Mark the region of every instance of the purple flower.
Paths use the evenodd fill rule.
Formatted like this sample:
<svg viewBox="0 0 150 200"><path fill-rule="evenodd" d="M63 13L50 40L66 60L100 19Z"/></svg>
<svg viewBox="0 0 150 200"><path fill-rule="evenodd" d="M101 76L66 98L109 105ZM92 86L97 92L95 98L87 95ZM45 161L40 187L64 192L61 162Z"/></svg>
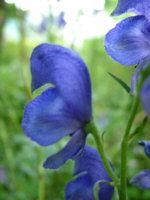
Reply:
<svg viewBox="0 0 150 200"><path fill-rule="evenodd" d="M144 83L141 89L140 94L142 103L145 110L149 117L150 115L150 76L149 76Z"/></svg>
<svg viewBox="0 0 150 200"><path fill-rule="evenodd" d="M52 156L48 158L44 165L45 167L54 169L59 167L61 165L67 160L77 155L83 149L85 141L86 134L83 130L84 125L90 121L92 117L91 98L91 84L89 74L86 65L81 58L76 52L72 50L59 45L51 44L41 44L34 49L31 58L32 87L32 91L36 90L45 84L50 83L55 86L49 88L45 90L38 96L27 104L25 108L22 124L23 129L26 135L39 144L44 146L54 144L62 138L69 135L72 136L70 140L63 150Z"/></svg>
<svg viewBox="0 0 150 200"><path fill-rule="evenodd" d="M100 185L99 198L102 200L109 200L112 198L113 192L113 187L103 182L106 182L104 181L110 182L112 181L108 175L103 164L101 159L96 149L93 148L89 146L85 146L85 148L81 155L77 158L75 159L75 163L74 176L78 177L68 183L65 190L66 194L66 200L90 200L94 200L94 188L93 190L94 185L97 181L101 181L102 182L98 184Z"/></svg>
<svg viewBox="0 0 150 200"><path fill-rule="evenodd" d="M1 164L0 166L0 182L3 182L1 183L5 184L9 181L7 179L8 177L6 175L6 173L3 166Z"/></svg>
<svg viewBox="0 0 150 200"><path fill-rule="evenodd" d="M37 32L38 31L40 33L44 33L48 28L49 22L49 18L44 16L43 15L40 23L38 26Z"/></svg>
<svg viewBox="0 0 150 200"><path fill-rule="evenodd" d="M66 24L66 22L64 18L65 17L65 13L62 11L59 15L57 20L58 26L58 27L63 28Z"/></svg>
<svg viewBox="0 0 150 200"><path fill-rule="evenodd" d="M105 41L105 47L108 54L115 60L119 62L124 65L136 65L150 59L150 22L143 16L137 16L133 17L129 17L123 20L119 23L116 26L116 27L109 31L106 36Z"/></svg>
<svg viewBox="0 0 150 200"><path fill-rule="evenodd" d="M142 188L150 188L150 170L148 169L146 169L142 171L138 173L138 174L133 177L133 178L130 182L130 183L138 186Z"/></svg>
<svg viewBox="0 0 150 200"><path fill-rule="evenodd" d="M150 158L150 141L141 141L138 143L144 147L144 151L146 155Z"/></svg>
<svg viewBox="0 0 150 200"><path fill-rule="evenodd" d="M114 16L123 14L127 12L134 12L138 14L144 15L148 18L150 19L150 1L148 0L118 0L118 3L115 9L112 14L113 16L114 14Z"/></svg>
<svg viewBox="0 0 150 200"><path fill-rule="evenodd" d="M136 87L136 83L139 76L140 71L146 67L150 61L150 22L143 16L136 16L134 17L129 17L123 20L119 23L116 26L116 27L109 31L106 36L105 41L105 47L108 54L115 60L119 62L124 65L137 65L137 67L134 73L133 74L131 82L131 93L133 93Z"/></svg>
<svg viewBox="0 0 150 200"><path fill-rule="evenodd" d="M150 188L150 170L148 169L146 169L142 171L135 175L131 181L130 182L130 183L138 186L142 188ZM138 143L144 147L144 151L146 155L150 158L150 141L141 141Z"/></svg>

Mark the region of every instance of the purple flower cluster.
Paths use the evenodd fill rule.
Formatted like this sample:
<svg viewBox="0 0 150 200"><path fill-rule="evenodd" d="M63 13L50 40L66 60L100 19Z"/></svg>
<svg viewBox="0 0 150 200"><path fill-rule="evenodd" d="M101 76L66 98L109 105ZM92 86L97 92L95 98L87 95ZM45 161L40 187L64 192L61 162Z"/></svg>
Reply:
<svg viewBox="0 0 150 200"><path fill-rule="evenodd" d="M114 28L107 33L105 40L105 46L106 50L111 57L115 60L124 65L137 65L135 72L133 74L131 82L131 93L133 93L136 87L138 81L141 76L140 74L142 70L149 68L150 60L150 2L146 0L119 0L116 8L111 15L118 15L122 14L126 12L134 12L139 14L139 15L127 18L118 23L115 28ZM146 75L146 80L145 80L140 92L141 99L144 109L150 117L150 74L148 71Z"/></svg>
<svg viewBox="0 0 150 200"><path fill-rule="evenodd" d="M26 135L39 144L45 146L54 144L65 136L70 136L70 140L62 150L55 154L48 157L44 164L44 168L57 169L69 159L74 159L75 165L74 176L78 176L74 180L69 182L66 187L66 199L69 200L94 200L93 187L96 182L102 180L112 182L106 171L99 154L96 149L85 145L85 142L87 134L84 129L85 125L92 120L91 91L91 83L89 74L86 65L80 56L75 51L59 45L51 44L41 44L34 49L31 58L32 87L32 91L37 89L46 84L52 84L53 86L45 90L39 95L28 103L25 108L22 124L23 129ZM110 200L113 194L113 187L107 184L102 184L99 193L100 200Z"/></svg>
<svg viewBox="0 0 150 200"><path fill-rule="evenodd" d="M142 85L140 89L140 95L143 106L147 114L150 116L150 1L144 0L118 0L117 6L111 15L118 15L122 14L126 12L134 12L140 15L135 16L126 18L116 25L116 27L109 31L106 36L105 41L105 46L106 50L111 57L115 60L124 65L136 65L136 68L133 74L131 82L131 93L133 93L137 85L137 83L143 75ZM150 188L150 170L146 169L135 175L131 181L131 184L135 184L142 188ZM139 144L143 145L145 153L150 158L150 141L141 141Z"/></svg>

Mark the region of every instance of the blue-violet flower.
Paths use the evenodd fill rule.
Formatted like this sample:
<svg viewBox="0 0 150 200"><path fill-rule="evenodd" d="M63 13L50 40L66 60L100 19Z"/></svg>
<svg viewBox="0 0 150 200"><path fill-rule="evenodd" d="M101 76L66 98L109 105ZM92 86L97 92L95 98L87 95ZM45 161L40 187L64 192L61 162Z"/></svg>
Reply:
<svg viewBox="0 0 150 200"><path fill-rule="evenodd" d="M57 168L63 164L67 160L79 154L83 149L85 142L86 134L83 129L84 125L90 121L92 117L91 98L91 84L89 74L86 65L80 56L74 51L68 48L59 45L51 44L41 44L34 49L31 58L32 87L32 92L45 84L50 83L54 85L45 90L39 95L28 103L25 108L22 124L23 129L26 135L39 144L45 146L54 144L62 138L66 136L71 136L71 138L67 145L59 152L49 157L43 165L47 168Z"/></svg>
<svg viewBox="0 0 150 200"><path fill-rule="evenodd" d="M129 17L123 20L119 23L116 26L116 27L109 31L106 36L105 41L105 47L108 54L115 60L119 62L124 65L137 65L137 66L133 74L131 81L131 93L133 93L136 87L138 78L140 75L141 70L146 68L150 62L150 22L143 16L137 16L133 17ZM143 105L149 116L150 114L150 107L149 103L150 95L149 82L149 78L144 84L141 90L141 97Z"/></svg>
<svg viewBox="0 0 150 200"><path fill-rule="evenodd" d="M136 87L137 80L139 76L140 71L148 65L150 61L150 50L149 52L150 44L150 22L143 16L136 16L134 17L129 17L123 20L116 25L116 27L109 31L106 36L105 41L105 47L108 54L115 60L124 65L137 65L137 67L133 74L131 82L131 93L133 93Z"/></svg>
<svg viewBox="0 0 150 200"><path fill-rule="evenodd" d="M76 178L68 183L67 184L65 191L66 191L66 200L94 200L94 188L93 190L94 185L98 180L99 182L100 188L99 193L98 195L100 200L110 200L112 197L114 189L113 187L103 182L110 182L112 181L108 175L107 173L97 150L89 146L85 146L85 148L81 155L75 159L75 163L74 176L78 176Z"/></svg>
<svg viewBox="0 0 150 200"><path fill-rule="evenodd" d="M150 188L150 169L146 169L144 170L143 170L134 176L130 182L132 184L134 184L142 188ZM143 146L144 146L144 151L146 155L150 158L150 141L140 141L139 144Z"/></svg>
<svg viewBox="0 0 150 200"><path fill-rule="evenodd" d="M138 143L144 147L144 151L146 155L150 158L150 141L141 141Z"/></svg>
<svg viewBox="0 0 150 200"><path fill-rule="evenodd" d="M147 61L148 59L150 62L150 22L143 16L136 16L134 17L129 17L123 20L116 25L116 27L111 30L106 34L105 43L105 47L108 54L115 60L124 65L139 65L139 64Z"/></svg>
<svg viewBox="0 0 150 200"><path fill-rule="evenodd" d="M143 170L134 176L132 180L131 179L130 183L138 186L142 188L150 188L150 169L147 169Z"/></svg>
<svg viewBox="0 0 150 200"><path fill-rule="evenodd" d="M112 15L116 16L119 15L123 14L127 12L133 12L141 15L145 15L149 20L150 18L150 1L148 0L118 0L118 1L117 5L115 9L112 13Z"/></svg>

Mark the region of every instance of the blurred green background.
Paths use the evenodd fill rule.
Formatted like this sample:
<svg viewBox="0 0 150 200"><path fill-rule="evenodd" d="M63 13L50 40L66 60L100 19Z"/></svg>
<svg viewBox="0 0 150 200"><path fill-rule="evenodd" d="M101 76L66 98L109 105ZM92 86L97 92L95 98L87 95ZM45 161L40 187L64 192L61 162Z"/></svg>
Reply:
<svg viewBox="0 0 150 200"><path fill-rule="evenodd" d="M30 89L30 84L31 80L29 59L33 48L39 44L45 42L57 43L74 49L80 53L87 65L91 75L93 95L93 115L95 120L100 128L101 132L105 132L105 147L108 157L114 165L117 174L119 174L120 164L120 147L121 137L124 131L131 107L132 102L132 98L109 76L107 72L111 72L122 79L128 84L130 84L130 79L134 69L132 66L122 66L110 58L105 51L104 46L104 33L98 36L92 35L85 38L85 40L78 38L81 34L74 34L70 31L72 38L70 41L68 36L64 36L65 30L69 23L64 21L63 12L54 13L51 1L47 1L48 4L47 13L41 13L41 21L36 18L31 19L28 15L32 16L32 10L23 8L12 1L8 1L0 0L0 95L0 200L63 200L65 184L72 179L73 167L73 161L69 160L64 166L57 170L45 170L42 166L43 161L50 155L62 148L69 138L64 138L55 145L47 147L41 147L26 137L21 128L21 123L24 107L27 102L33 98ZM150 126L147 124L145 128L140 133L132 142L129 148L128 159L128 182L137 173L142 169L146 169L150 168L150 160L144 155L142 147L138 146L138 141L145 139L150 140ZM150 200L150 190L143 190L135 187L128 184L128 192L131 200ZM102 2L99 0L98 2L104 5L105 13L108 17L116 4L116 0L107 0ZM141 106L136 118L133 129L143 120L145 114ZM78 18L84 16L84 11L78 3L79 9L75 21L79 21ZM100 23L95 25L102 30L105 25L105 20L101 18ZM95 7L93 14L95 19L99 17L100 9ZM93 139L89 135L87 143L95 146ZM121 18L118 17L111 22L115 23ZM26 1L29 4L34 0ZM36 3L34 8L36 11ZM37 19L35 24L34 19ZM90 20L89 23L89 30L90 28Z"/></svg>

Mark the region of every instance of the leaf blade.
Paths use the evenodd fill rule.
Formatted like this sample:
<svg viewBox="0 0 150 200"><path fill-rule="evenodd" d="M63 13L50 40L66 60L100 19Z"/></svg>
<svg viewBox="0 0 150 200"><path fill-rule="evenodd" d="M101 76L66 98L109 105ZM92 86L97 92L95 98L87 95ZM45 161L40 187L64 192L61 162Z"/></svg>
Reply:
<svg viewBox="0 0 150 200"><path fill-rule="evenodd" d="M130 87L122 80L113 74L109 72L108 73L109 75L123 87L127 93L130 93Z"/></svg>

